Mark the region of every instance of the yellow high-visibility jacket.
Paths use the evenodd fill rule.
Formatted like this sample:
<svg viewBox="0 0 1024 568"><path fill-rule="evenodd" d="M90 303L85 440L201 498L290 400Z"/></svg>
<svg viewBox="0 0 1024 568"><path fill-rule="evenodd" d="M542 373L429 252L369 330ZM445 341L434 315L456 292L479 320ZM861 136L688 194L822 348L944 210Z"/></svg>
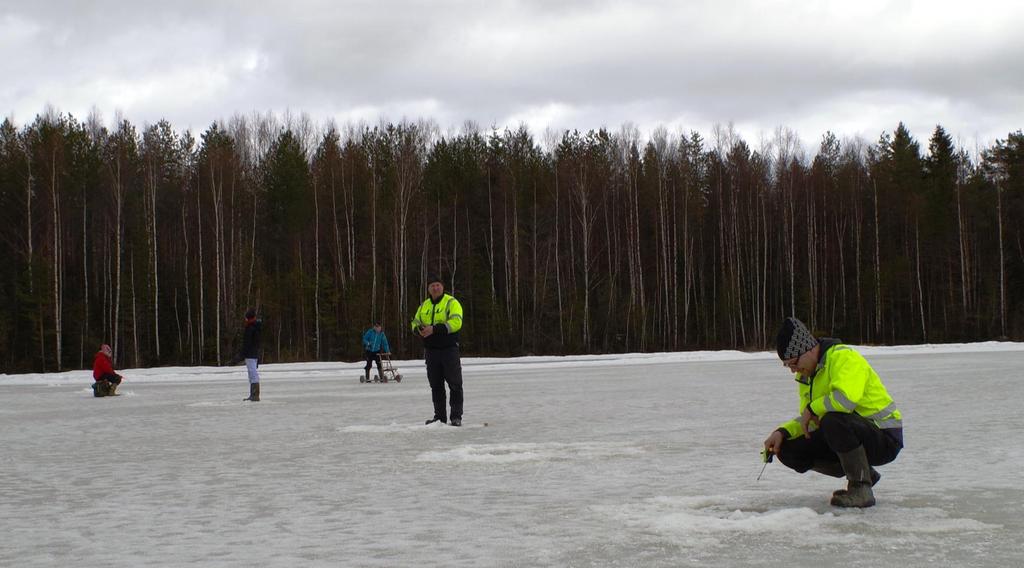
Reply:
<svg viewBox="0 0 1024 568"><path fill-rule="evenodd" d="M424 348L444 348L456 345L463 322L463 309L458 300L448 294L443 294L436 303L429 297L423 302L413 317L410 325L413 332L424 326L434 326L434 334L424 339Z"/></svg>
<svg viewBox="0 0 1024 568"><path fill-rule="evenodd" d="M856 413L872 422L881 429L902 429L902 416L877 374L863 356L848 345L837 343L830 346L822 345L825 351L813 376L806 377L797 372L798 391L800 402L798 417L780 425L778 429L787 431L790 439L804 435L799 423L799 414L809 407L816 416L820 417L829 412Z"/></svg>

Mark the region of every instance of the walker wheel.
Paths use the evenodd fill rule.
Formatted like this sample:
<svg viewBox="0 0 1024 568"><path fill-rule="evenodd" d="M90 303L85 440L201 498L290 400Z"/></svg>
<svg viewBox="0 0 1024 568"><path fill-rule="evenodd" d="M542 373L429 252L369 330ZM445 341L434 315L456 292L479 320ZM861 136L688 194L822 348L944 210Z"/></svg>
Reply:
<svg viewBox="0 0 1024 568"><path fill-rule="evenodd" d="M395 376L396 383L397 382L401 382L402 378L401 374Z"/></svg>

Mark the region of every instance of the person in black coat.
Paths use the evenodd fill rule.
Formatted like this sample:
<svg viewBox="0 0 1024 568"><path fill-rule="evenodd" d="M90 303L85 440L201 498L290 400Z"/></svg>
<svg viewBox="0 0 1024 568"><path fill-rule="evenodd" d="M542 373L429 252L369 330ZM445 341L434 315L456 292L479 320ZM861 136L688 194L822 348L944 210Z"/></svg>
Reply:
<svg viewBox="0 0 1024 568"><path fill-rule="evenodd" d="M240 351L233 361L234 364L244 359L247 368L250 387L250 395L244 401L260 401L260 386L258 368L258 364L262 326L262 320L257 319L257 311L251 307L245 314L245 328L242 347Z"/></svg>

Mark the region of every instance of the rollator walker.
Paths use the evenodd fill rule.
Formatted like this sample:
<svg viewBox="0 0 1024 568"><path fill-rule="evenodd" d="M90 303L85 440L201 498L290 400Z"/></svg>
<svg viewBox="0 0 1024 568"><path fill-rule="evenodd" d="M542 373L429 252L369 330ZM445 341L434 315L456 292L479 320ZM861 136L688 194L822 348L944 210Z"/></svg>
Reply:
<svg viewBox="0 0 1024 568"><path fill-rule="evenodd" d="M401 382L402 376L392 364L390 353L383 352L378 354L381 364L380 366L381 374L374 374L369 381L364 375L360 375L360 383L376 383Z"/></svg>

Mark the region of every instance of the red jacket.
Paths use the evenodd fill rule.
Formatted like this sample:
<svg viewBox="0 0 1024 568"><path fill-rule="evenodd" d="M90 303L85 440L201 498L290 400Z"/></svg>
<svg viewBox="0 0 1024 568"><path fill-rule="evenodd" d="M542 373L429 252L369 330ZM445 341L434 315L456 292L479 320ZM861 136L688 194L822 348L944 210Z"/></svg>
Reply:
<svg viewBox="0 0 1024 568"><path fill-rule="evenodd" d="M115 374L110 358L101 352L97 352L94 361L93 375L95 382L99 380L106 374Z"/></svg>

